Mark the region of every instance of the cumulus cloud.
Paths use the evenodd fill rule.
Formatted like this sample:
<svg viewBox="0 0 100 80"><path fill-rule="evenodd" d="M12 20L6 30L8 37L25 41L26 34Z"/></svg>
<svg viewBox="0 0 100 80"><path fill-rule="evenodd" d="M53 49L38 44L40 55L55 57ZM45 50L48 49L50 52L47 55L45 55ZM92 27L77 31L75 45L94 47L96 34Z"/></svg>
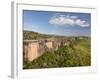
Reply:
<svg viewBox="0 0 100 80"><path fill-rule="evenodd" d="M86 21L78 19L75 21L76 24L82 27L88 27L89 25Z"/></svg>
<svg viewBox="0 0 100 80"><path fill-rule="evenodd" d="M71 25L72 26L77 25L81 27L89 27L89 23L88 23L84 20L80 19L76 16L64 15L61 14L57 15L55 17L55 15L52 17L51 18L49 21L50 24L58 26Z"/></svg>

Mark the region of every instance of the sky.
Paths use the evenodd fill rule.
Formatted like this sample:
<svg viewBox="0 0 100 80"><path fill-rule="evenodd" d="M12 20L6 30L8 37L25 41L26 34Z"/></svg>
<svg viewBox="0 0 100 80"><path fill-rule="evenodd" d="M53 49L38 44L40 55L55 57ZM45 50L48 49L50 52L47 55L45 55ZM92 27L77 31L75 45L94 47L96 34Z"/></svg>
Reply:
<svg viewBox="0 0 100 80"><path fill-rule="evenodd" d="M47 11L41 11L27 10L23 10L23 27L24 27L23 29L25 30L32 31L45 34L63 35L64 36L90 36L91 28L91 14L89 13L84 13L68 12L63 12Z"/></svg>

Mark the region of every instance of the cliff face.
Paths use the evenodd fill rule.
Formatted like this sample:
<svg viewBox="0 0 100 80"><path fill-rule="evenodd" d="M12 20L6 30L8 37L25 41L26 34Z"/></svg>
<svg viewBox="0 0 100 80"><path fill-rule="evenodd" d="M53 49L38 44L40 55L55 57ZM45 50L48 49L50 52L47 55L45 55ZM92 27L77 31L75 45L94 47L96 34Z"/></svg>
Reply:
<svg viewBox="0 0 100 80"><path fill-rule="evenodd" d="M63 41L52 40L48 39L50 40L43 39L45 40L36 40L38 41L30 40L24 40L23 45L24 58L29 59L27 60L32 61L43 54L44 52L49 51L49 52L55 50L56 50L61 46L66 45L67 41L66 43L61 42Z"/></svg>

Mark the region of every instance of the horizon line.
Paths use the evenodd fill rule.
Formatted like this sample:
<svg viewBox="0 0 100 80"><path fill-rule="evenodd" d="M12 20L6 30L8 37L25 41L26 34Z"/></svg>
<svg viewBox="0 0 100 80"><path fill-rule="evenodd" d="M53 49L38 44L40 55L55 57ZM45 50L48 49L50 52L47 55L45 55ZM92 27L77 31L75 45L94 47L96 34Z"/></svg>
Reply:
<svg viewBox="0 0 100 80"><path fill-rule="evenodd" d="M22 31L26 31L35 32L40 34L49 35L59 36L70 37L91 37L91 35L65 35L53 34L50 33L50 34L38 32L30 30L24 30Z"/></svg>

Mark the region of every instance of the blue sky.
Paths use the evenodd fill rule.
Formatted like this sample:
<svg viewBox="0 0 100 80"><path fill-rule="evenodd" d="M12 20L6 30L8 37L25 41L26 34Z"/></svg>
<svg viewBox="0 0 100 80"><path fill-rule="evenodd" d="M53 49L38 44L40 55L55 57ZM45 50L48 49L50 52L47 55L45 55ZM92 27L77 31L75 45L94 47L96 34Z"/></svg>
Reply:
<svg viewBox="0 0 100 80"><path fill-rule="evenodd" d="M53 34L57 35L72 36L90 36L91 24L91 14L89 13L83 13L67 12L61 12L45 11L41 11L27 10L23 10L23 24L24 28L23 28L24 30L33 31L45 34Z"/></svg>

